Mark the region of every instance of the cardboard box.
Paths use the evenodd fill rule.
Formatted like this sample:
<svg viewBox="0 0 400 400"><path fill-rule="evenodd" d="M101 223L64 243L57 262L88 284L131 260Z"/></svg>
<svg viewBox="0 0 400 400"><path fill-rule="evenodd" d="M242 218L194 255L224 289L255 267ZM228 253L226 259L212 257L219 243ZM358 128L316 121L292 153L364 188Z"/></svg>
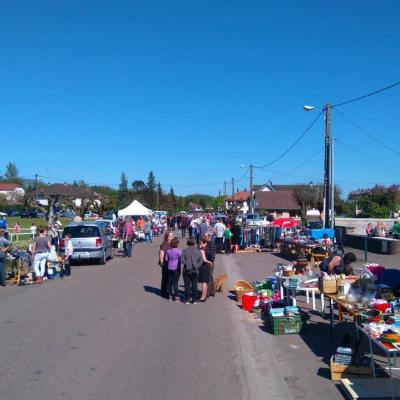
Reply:
<svg viewBox="0 0 400 400"><path fill-rule="evenodd" d="M338 381L347 376L352 375L359 375L372 376L372 370L370 366L365 367L361 367L352 365L344 365L334 363L334 358L332 355L330 362L331 380Z"/></svg>

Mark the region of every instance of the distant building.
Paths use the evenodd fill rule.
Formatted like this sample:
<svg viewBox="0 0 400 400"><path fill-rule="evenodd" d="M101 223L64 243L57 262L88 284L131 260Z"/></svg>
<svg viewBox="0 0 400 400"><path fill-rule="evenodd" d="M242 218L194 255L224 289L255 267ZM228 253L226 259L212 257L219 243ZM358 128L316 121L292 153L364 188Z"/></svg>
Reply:
<svg viewBox="0 0 400 400"><path fill-rule="evenodd" d="M225 199L226 203L226 207L228 208L234 205L238 206L242 212L242 213L247 214L247 213L249 209L249 205L250 193L246 191L241 191L234 193L234 195L233 196L229 196Z"/></svg>
<svg viewBox="0 0 400 400"><path fill-rule="evenodd" d="M295 195L293 191L275 191L265 190L255 192L256 207L255 210L258 213L266 214L270 214L274 216L274 218L285 217L301 217L301 207L297 200Z"/></svg>
<svg viewBox="0 0 400 400"><path fill-rule="evenodd" d="M8 201L15 200L17 197L21 197L25 195L25 191L19 184L15 183L0 183L0 195L4 196Z"/></svg>

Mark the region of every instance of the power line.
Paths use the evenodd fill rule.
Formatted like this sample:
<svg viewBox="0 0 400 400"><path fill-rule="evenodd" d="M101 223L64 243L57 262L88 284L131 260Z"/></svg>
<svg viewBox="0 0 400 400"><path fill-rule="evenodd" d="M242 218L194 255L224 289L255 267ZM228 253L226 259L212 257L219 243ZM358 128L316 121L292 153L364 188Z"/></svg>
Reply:
<svg viewBox="0 0 400 400"><path fill-rule="evenodd" d="M384 147L388 150L397 155L400 156L400 152L387 145L373 135L362 128L348 117L342 112L336 109L334 110L344 119L354 127L366 135L379 144Z"/></svg>
<svg viewBox="0 0 400 400"><path fill-rule="evenodd" d="M309 126L306 129L296 140L292 145L272 161L264 165L260 166L254 166L254 168L263 169L275 163L285 156L289 151L293 149L296 145L311 129L317 121L323 112L321 110L319 113Z"/></svg>
<svg viewBox="0 0 400 400"><path fill-rule="evenodd" d="M336 104L331 106L333 108L338 107L354 102L361 100L374 95L390 89L399 85L400 85L400 81L398 82L396 82L390 85L375 91L359 97Z"/></svg>
<svg viewBox="0 0 400 400"><path fill-rule="evenodd" d="M295 171L303 166L312 160L324 150L324 147L322 147L314 153L307 159L303 162L295 167L289 171L288 172L290 173L294 171Z"/></svg>
<svg viewBox="0 0 400 400"><path fill-rule="evenodd" d="M343 141L339 139L335 139L337 142L345 147L349 150L370 163L374 164L380 168L381 168L385 169L389 167L383 163L378 162L378 160L377 160L365 153L363 153L356 149L343 142ZM390 170L398 172L398 170L389 166Z"/></svg>

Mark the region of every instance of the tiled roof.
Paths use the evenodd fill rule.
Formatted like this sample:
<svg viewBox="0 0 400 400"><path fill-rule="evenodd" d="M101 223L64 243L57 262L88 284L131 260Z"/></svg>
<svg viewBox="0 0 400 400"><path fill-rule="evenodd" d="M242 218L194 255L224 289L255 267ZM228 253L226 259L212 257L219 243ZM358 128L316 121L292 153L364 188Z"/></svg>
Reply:
<svg viewBox="0 0 400 400"><path fill-rule="evenodd" d="M248 200L249 198L249 192L245 191L242 191L234 193L233 199L232 196L227 197L227 201L232 202L230 201L237 202L243 202Z"/></svg>
<svg viewBox="0 0 400 400"><path fill-rule="evenodd" d="M257 192L255 193L257 204L258 202L257 209L270 210L300 210L301 208L295 196L294 192L290 191L279 191L273 192L267 191L265 192Z"/></svg>
<svg viewBox="0 0 400 400"><path fill-rule="evenodd" d="M14 191L16 189L20 187L21 186L15 183L0 183L0 191Z"/></svg>

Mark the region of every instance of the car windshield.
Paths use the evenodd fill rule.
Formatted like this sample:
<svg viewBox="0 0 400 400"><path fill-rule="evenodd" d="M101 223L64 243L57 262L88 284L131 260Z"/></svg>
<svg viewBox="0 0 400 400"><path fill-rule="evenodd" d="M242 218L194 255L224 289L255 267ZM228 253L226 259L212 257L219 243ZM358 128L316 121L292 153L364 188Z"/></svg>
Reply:
<svg viewBox="0 0 400 400"><path fill-rule="evenodd" d="M75 226L67 227L64 229L63 236L64 238L67 233L71 235L72 238L82 238L95 237L99 237L100 233L98 227L94 226L87 226L84 225L80 226Z"/></svg>

